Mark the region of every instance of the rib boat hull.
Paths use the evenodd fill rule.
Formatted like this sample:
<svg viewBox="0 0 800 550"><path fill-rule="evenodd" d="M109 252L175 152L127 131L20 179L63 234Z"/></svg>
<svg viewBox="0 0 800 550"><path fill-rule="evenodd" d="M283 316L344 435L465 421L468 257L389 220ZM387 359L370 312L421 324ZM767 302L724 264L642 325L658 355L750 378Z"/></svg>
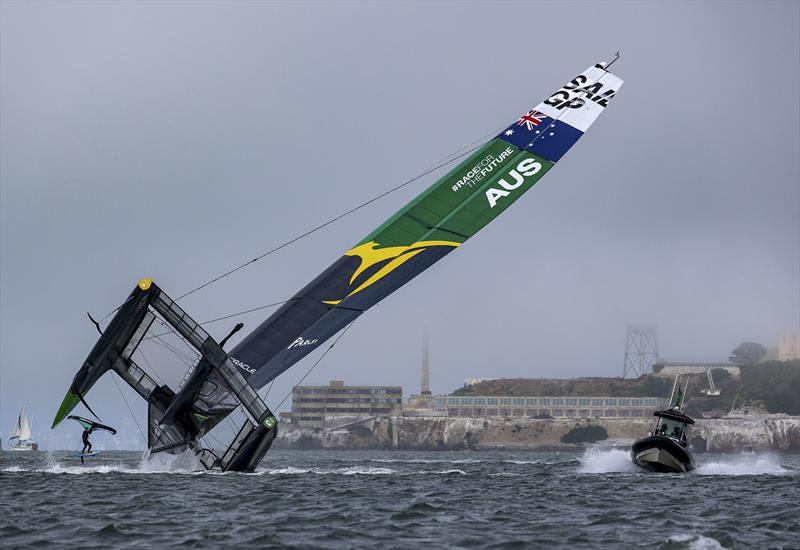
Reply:
<svg viewBox="0 0 800 550"><path fill-rule="evenodd" d="M638 466L649 471L673 473L684 473L696 469L694 458L687 448L682 446L671 438L663 436L648 436L635 441L631 449L631 456L634 463Z"/></svg>

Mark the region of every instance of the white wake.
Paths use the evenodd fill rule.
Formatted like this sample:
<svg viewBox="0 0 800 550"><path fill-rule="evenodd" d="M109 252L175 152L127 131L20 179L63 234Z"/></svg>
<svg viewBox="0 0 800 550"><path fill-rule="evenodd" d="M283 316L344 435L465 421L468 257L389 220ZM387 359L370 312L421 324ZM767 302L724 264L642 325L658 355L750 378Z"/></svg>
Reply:
<svg viewBox="0 0 800 550"><path fill-rule="evenodd" d="M640 470L633 463L627 450L619 449L588 449L584 454L580 460L581 465L578 470L581 473L634 473Z"/></svg>
<svg viewBox="0 0 800 550"><path fill-rule="evenodd" d="M715 475L730 476L753 475L784 475L791 474L792 470L782 467L777 457L769 454L743 453L734 455L714 456L706 459L704 455L696 455L697 468L691 475ZM589 449L582 456L578 470L581 473L628 473L645 472L633 464L628 450L622 449Z"/></svg>

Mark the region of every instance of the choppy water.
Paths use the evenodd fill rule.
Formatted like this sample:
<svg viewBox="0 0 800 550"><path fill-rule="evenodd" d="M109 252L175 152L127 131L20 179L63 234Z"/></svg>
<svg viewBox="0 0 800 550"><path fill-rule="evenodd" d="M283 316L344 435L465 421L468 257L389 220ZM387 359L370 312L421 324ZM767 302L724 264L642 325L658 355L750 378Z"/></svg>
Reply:
<svg viewBox="0 0 800 550"><path fill-rule="evenodd" d="M594 450L581 455L558 453L504 452L308 452L272 451L255 474L193 473L177 464L143 462L140 453L110 452L82 466L66 453L0 453L0 544L6 547L39 546L81 548L188 546L214 548L227 546L320 548L357 547L406 548L422 545L430 547L505 548L553 547L558 548L800 548L800 456L783 455L698 455L699 470L688 475L642 473L635 469L624 450Z"/></svg>

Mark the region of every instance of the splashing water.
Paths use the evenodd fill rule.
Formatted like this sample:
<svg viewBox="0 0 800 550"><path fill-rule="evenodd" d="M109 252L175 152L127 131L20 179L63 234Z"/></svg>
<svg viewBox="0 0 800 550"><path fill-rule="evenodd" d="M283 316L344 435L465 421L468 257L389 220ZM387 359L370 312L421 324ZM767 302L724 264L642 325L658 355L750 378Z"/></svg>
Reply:
<svg viewBox="0 0 800 550"><path fill-rule="evenodd" d="M660 546L660 548L667 549L708 550L722 550L724 547L715 539L701 535L695 534L676 534L668 538L666 542Z"/></svg>
<svg viewBox="0 0 800 550"><path fill-rule="evenodd" d="M631 460L629 451L622 449L609 449L593 448L586 451L580 461L581 464L578 470L581 473L611 473L615 472L624 473L633 473L639 471Z"/></svg>
<svg viewBox="0 0 800 550"><path fill-rule="evenodd" d="M729 455L721 458L717 457L704 462L702 454L697 461L698 467L691 475L726 475L730 476L749 475L785 475L793 473L779 464L777 457L766 454L743 453L736 455ZM606 449L598 448L587 450L580 461L579 473L634 473L643 471L634 465L627 450L623 449Z"/></svg>
<svg viewBox="0 0 800 550"><path fill-rule="evenodd" d="M159 453L152 456L148 450L144 452L140 466L139 471L146 473L192 473L205 471L205 468L195 454L191 450L187 450L182 453L176 455L172 455L168 453Z"/></svg>
<svg viewBox="0 0 800 550"><path fill-rule="evenodd" d="M698 467L694 474L701 475L728 475L732 476L745 475L785 475L791 472L779 464L776 457L769 455L761 455L749 453L743 453L743 454L727 457L723 460L718 460L706 462L699 462Z"/></svg>

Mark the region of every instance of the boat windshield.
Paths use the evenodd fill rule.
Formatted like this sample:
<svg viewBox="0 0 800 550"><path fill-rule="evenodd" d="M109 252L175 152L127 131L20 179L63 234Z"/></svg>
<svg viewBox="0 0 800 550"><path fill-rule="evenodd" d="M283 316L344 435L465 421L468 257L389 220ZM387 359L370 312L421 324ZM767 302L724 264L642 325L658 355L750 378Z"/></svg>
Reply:
<svg viewBox="0 0 800 550"><path fill-rule="evenodd" d="M674 439L681 440L684 436L684 424L675 420L665 418L661 418L660 422L656 430L656 435L663 435Z"/></svg>

